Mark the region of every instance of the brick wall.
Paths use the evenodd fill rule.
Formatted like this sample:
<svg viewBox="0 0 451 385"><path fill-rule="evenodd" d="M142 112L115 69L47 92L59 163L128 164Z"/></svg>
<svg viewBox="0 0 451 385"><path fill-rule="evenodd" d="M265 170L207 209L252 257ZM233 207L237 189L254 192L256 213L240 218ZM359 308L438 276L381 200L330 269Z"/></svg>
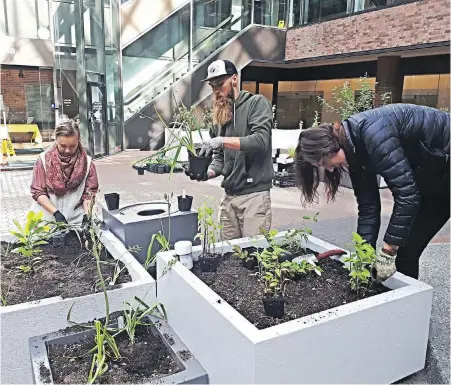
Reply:
<svg viewBox="0 0 451 385"><path fill-rule="evenodd" d="M54 115L51 109L51 104L53 101L53 80L52 69L40 69L36 67L6 66L1 65L1 75L0 92L3 96L3 101L8 109L7 119L8 123L26 123L27 119L27 115L35 117L33 123L38 124L41 133L53 130L54 122ZM23 77L19 77L20 71L22 71Z"/></svg>
<svg viewBox="0 0 451 385"><path fill-rule="evenodd" d="M415 45L420 44L446 41L450 41L450 0L422 0L416 2L338 19L289 30L287 34L286 49L286 60L305 59L347 53Z"/></svg>

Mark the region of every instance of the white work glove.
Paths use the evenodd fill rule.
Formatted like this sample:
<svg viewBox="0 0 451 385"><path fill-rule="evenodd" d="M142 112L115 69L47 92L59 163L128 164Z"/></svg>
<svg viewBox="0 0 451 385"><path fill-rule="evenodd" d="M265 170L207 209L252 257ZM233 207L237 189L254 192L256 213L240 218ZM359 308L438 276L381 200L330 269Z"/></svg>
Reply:
<svg viewBox="0 0 451 385"><path fill-rule="evenodd" d="M377 252L377 258L374 267L373 272L373 276L376 280L378 282L384 281L392 276L396 271L396 266L395 262L396 258L396 254L392 255L389 254L382 249Z"/></svg>
<svg viewBox="0 0 451 385"><path fill-rule="evenodd" d="M203 142L200 150L198 154L199 157L205 157L211 155L214 149L215 150L222 149L224 145L224 138L222 137L216 137Z"/></svg>

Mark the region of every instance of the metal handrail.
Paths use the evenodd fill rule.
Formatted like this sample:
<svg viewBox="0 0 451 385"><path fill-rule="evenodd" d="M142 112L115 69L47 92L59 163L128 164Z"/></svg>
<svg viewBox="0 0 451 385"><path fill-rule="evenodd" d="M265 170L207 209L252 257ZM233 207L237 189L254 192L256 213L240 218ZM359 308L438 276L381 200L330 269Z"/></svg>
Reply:
<svg viewBox="0 0 451 385"><path fill-rule="evenodd" d="M158 84L155 84L155 82L152 82L152 90L156 90L161 84L165 80L170 76L174 76L174 74L178 74L180 71L176 72L170 70L165 72L165 75L161 75L159 78ZM231 23L230 27L240 21L249 14L249 10L247 10L238 18ZM197 44L196 47L198 47L203 44L216 32L220 29L219 25L215 30L215 32L213 32L207 37ZM145 100L145 106L137 108L139 109L135 113L140 111L148 105L154 98L159 95L151 95L149 100ZM175 61L173 66L171 66L172 70L176 64L180 66L180 61L176 62ZM225 25L233 15L232 15L221 24ZM131 116L125 120L127 121L133 117ZM181 56L182 59L186 54ZM151 93L149 92L146 94L148 95ZM198 52L199 50L194 51Z"/></svg>

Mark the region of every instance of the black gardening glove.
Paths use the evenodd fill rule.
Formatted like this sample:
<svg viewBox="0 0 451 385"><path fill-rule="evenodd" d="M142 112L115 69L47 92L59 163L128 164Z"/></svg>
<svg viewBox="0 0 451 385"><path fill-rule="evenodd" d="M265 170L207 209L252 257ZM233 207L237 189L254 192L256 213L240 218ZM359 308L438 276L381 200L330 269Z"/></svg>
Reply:
<svg viewBox="0 0 451 385"><path fill-rule="evenodd" d="M82 232L86 237L89 233L90 227L91 227L91 223L89 219L87 214L84 214L83 216L81 230L82 228Z"/></svg>
<svg viewBox="0 0 451 385"><path fill-rule="evenodd" d="M191 180L204 181L208 180L208 173L206 172L201 175L200 174L194 175L194 174L189 172L189 170L185 169L185 175L189 176Z"/></svg>
<svg viewBox="0 0 451 385"><path fill-rule="evenodd" d="M56 221L56 222L60 222L63 223L68 224L67 220L61 212L57 210L53 215Z"/></svg>

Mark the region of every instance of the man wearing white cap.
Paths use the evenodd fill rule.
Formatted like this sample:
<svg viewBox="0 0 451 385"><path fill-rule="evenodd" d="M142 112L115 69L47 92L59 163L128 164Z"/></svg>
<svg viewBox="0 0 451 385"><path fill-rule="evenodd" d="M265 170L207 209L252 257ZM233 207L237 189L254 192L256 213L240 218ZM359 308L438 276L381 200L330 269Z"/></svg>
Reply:
<svg viewBox="0 0 451 385"><path fill-rule="evenodd" d="M227 60L217 60L209 65L207 78L202 80L209 83L213 91L213 116L216 129L211 133L212 139L204 142L199 155L208 155L213 153L213 160L209 168L207 178L213 178L223 174L224 179L222 183L224 190L219 209L219 220L223 227L223 237L227 240L258 235L261 228L269 231L272 219L270 191L272 185L273 173L271 135L271 131L274 126L271 103L262 95L254 95L246 91L239 91L238 81L238 73L234 64Z"/></svg>

